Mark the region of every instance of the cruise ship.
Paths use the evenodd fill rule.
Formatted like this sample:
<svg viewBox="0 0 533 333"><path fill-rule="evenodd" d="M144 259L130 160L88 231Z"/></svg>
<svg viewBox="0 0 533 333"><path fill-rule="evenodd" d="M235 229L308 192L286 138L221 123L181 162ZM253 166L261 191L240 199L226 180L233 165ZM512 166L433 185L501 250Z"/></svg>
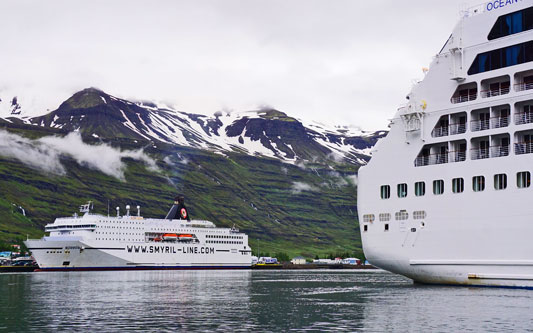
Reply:
<svg viewBox="0 0 533 333"><path fill-rule="evenodd" d="M117 206L117 216L107 216L91 213L92 203L80 206L80 216L76 213L71 217L56 218L54 222L45 226L45 232L50 234L38 240L28 240L24 242L39 265L40 270L105 270L154 269L220 269L247 268L251 267L251 249L248 245L248 236L235 228L217 228L212 222L200 220L175 220L142 218L139 205L135 216L130 215L130 207L126 205L126 215L121 216Z"/></svg>
<svg viewBox="0 0 533 333"><path fill-rule="evenodd" d="M417 282L433 284L454 284L481 286L533 287L533 214L531 175L533 171L533 0L494 0L462 12L460 20L420 82L416 83L407 97L407 103L399 108L390 123L390 133L374 147L370 162L359 170L358 199L359 218L364 252L371 264L408 277Z"/></svg>

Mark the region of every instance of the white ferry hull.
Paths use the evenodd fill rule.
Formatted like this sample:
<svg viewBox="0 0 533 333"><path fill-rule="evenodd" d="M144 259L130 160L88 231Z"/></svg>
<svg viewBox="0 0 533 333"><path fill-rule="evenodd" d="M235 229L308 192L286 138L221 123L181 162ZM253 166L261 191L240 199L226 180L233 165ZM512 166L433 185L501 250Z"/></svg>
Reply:
<svg viewBox="0 0 533 333"><path fill-rule="evenodd" d="M35 240L28 240L24 242L32 254L41 270L95 270L162 269L190 269L251 268L251 250L248 244L248 236L232 228L217 228L212 222L199 220L187 221L159 219L145 219L139 216L121 216L113 217L91 214L85 210L85 215L66 218L57 218L52 224L48 224L44 229L51 235Z"/></svg>
<svg viewBox="0 0 533 333"><path fill-rule="evenodd" d="M117 270L140 269L192 269L249 268L251 264L251 255L246 251L237 251L233 254L231 250L217 249L213 246L153 242L149 243L100 244L77 241L66 241L30 240L25 243L38 263L40 270Z"/></svg>

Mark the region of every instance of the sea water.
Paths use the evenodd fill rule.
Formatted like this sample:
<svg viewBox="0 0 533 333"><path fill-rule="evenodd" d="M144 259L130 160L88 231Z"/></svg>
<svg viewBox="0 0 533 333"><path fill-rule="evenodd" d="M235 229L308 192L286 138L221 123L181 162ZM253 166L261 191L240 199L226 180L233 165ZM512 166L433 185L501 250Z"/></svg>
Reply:
<svg viewBox="0 0 533 333"><path fill-rule="evenodd" d="M420 332L431 331L446 332L524 331L533 329L533 290L453 287L414 285L411 280L379 270L213 270L209 271L124 271L102 272L51 272L8 274L0 274L0 331L80 331L103 332L132 331L258 331L284 332L289 331L321 331Z"/></svg>

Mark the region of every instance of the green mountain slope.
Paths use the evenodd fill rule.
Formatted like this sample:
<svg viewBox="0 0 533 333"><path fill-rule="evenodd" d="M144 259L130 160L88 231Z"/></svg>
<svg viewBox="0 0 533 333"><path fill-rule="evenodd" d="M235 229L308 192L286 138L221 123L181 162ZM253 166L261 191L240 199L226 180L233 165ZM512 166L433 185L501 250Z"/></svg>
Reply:
<svg viewBox="0 0 533 333"><path fill-rule="evenodd" d="M54 175L30 168L16 160L0 156L0 240L6 241L24 237L28 234L32 237L41 236L44 225L53 221L55 217L72 215L79 206L89 200L94 200L96 212L107 214L108 200L112 215L116 213L113 207L120 206L123 213L126 204L141 206L142 215L148 217L164 217L176 193L184 193L192 218L211 220L219 226L236 226L249 234L252 248L271 253L285 252L291 255L305 255L309 257L331 253L352 252L362 255L359 231L356 216L356 189L348 176L355 175L357 166L346 164L309 164L301 167L285 164L275 159L259 158L237 153L224 156L206 151L172 145L157 144L144 150L158 163L159 171L148 170L142 162L126 158L125 181L120 180L79 164L74 159L64 156L60 159L66 171L66 175ZM2 124L9 130L28 137L36 138L62 131L26 125ZM144 147L132 138L120 138L108 142L123 149L138 149ZM85 141L98 142L96 138L86 137ZM19 205L25 209L26 217L22 215Z"/></svg>

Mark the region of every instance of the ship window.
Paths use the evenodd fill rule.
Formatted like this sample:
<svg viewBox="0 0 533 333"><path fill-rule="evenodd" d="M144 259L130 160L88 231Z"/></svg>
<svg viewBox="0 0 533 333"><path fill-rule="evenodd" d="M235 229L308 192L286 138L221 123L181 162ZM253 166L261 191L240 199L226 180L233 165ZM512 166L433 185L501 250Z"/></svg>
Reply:
<svg viewBox="0 0 533 333"><path fill-rule="evenodd" d="M415 196L424 196L425 194L425 182L421 182L416 182L415 185Z"/></svg>
<svg viewBox="0 0 533 333"><path fill-rule="evenodd" d="M363 215L363 222L374 222L375 218L374 214L367 214Z"/></svg>
<svg viewBox="0 0 533 333"><path fill-rule="evenodd" d="M403 198L407 196L407 185L406 183L402 183L397 185L397 194L399 198Z"/></svg>
<svg viewBox="0 0 533 333"><path fill-rule="evenodd" d="M425 219L426 217L426 212L424 211L414 211L413 214L413 219Z"/></svg>
<svg viewBox="0 0 533 333"><path fill-rule="evenodd" d="M381 191L380 191L382 200L383 199L387 199L390 198L390 186L388 185L382 185L381 187Z"/></svg>
<svg viewBox="0 0 533 333"><path fill-rule="evenodd" d="M533 61L533 41L529 41L524 43L514 45L482 53L477 55L469 69L467 74L472 75L502 68Z"/></svg>
<svg viewBox="0 0 533 333"><path fill-rule="evenodd" d="M384 226L384 230L387 231L389 230L389 224L385 224Z"/></svg>
<svg viewBox="0 0 533 333"><path fill-rule="evenodd" d="M442 180L434 180L433 183L433 192L435 195L439 195L443 194L444 190L444 181Z"/></svg>
<svg viewBox="0 0 533 333"><path fill-rule="evenodd" d="M380 213L379 216L379 220L382 221L390 221L391 217L392 216L388 213Z"/></svg>
<svg viewBox="0 0 533 333"><path fill-rule="evenodd" d="M499 17L490 32L488 36L488 40L491 40L507 36L529 30L533 29L533 7L532 7L519 11L507 14Z"/></svg>
<svg viewBox="0 0 533 333"><path fill-rule="evenodd" d="M506 188L507 186L507 178L506 174L497 174L495 175L494 176L494 188L497 190L502 190Z"/></svg>
<svg viewBox="0 0 533 333"><path fill-rule="evenodd" d="M484 176L474 176L473 179L472 184L474 193L475 192L479 192L484 190L485 188L485 180Z"/></svg>
<svg viewBox="0 0 533 333"><path fill-rule="evenodd" d="M530 172L526 171L524 172L518 172L517 175L517 187L520 188L525 188L530 187L531 183L531 176Z"/></svg>
<svg viewBox="0 0 533 333"><path fill-rule="evenodd" d="M454 178L452 181L452 189L453 193L462 193L464 190L464 179L462 178Z"/></svg>

